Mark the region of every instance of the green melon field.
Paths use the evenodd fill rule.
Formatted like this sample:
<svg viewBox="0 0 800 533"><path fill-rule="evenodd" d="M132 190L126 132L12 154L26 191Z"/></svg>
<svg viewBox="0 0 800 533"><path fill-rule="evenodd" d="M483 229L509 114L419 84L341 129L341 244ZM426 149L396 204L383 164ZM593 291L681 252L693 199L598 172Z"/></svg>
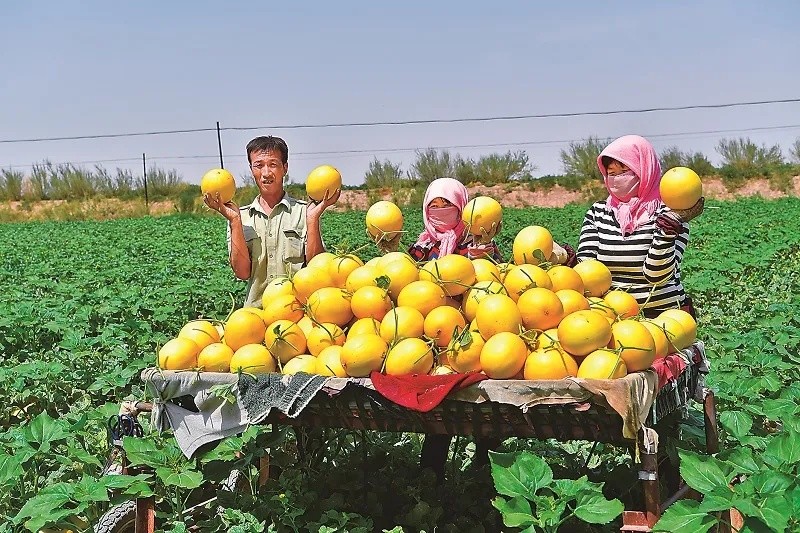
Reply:
<svg viewBox="0 0 800 533"><path fill-rule="evenodd" d="M149 435L139 451L157 463L156 475L109 480L99 476L109 452L104 425L123 399L145 398L138 373L155 362L157 347L173 337L186 322L199 316L222 319L244 299L244 283L235 280L227 264L224 221L218 216L174 216L96 222L48 222L0 224L0 532L58 530L88 531L109 506L138 494L156 493L164 531L186 531L180 516L189 490L230 470L236 450L246 457L272 445L274 463L285 468L255 496L231 496L220 501L226 510L197 519L202 531L612 531L620 527L617 507L606 507L611 523L591 525L565 501L543 488L525 511L539 520L506 527L492 500L496 495L489 469L470 468L474 446L469 439L456 439L447 479L441 487L417 468L421 438L415 434L350 433L329 430L309 441L325 444L296 464L292 452L296 435L279 428L256 428L189 462L167 435ZM659 524L660 530L693 533L707 530L718 523L717 511L734 507L746 518L744 531L800 531L800 199L763 200L752 198L730 202L710 202L703 216L691 223L690 244L683 263L683 280L699 312L699 332L712 366L707 382L717 393L723 449L715 458L696 453L702 445L699 411L691 411L679 441L662 443L665 449L681 456L681 473L689 485L706 496L702 503L684 500L669 508ZM627 451L601 445L590 458L591 443L564 444L509 439L501 450L544 458L557 479L576 479L587 473L591 482L602 482L606 499L626 501L634 483L624 466ZM530 223L549 227L556 241L576 244L586 206L505 210L501 249L508 258L515 232ZM327 213L323 219L323 238L328 245L346 245L366 260L378 252L364 234L363 212ZM413 236L422 228L419 210L406 213L406 229Z"/></svg>

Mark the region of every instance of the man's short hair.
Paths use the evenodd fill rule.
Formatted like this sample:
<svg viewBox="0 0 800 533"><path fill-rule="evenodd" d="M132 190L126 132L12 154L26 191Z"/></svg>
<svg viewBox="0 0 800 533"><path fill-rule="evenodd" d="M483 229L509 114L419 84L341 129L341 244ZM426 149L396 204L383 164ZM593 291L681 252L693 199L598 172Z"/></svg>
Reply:
<svg viewBox="0 0 800 533"><path fill-rule="evenodd" d="M248 163L251 163L251 154L259 152L278 151L281 155L281 160L284 165L288 163L288 147L286 143L282 138L271 136L260 136L253 139L247 144L246 149L248 159Z"/></svg>

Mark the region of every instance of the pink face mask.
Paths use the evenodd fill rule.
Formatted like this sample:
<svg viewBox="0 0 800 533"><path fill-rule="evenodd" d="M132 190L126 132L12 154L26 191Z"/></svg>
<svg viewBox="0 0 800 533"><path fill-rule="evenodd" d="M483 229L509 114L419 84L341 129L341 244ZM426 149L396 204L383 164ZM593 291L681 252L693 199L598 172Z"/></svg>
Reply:
<svg viewBox="0 0 800 533"><path fill-rule="evenodd" d="M460 210L455 206L449 206L445 207L432 207L428 209L428 218L438 232L444 232L452 229L456 227L460 219Z"/></svg>
<svg viewBox="0 0 800 533"><path fill-rule="evenodd" d="M607 177L607 183L610 194L623 202L627 202L632 198L638 196L640 180L633 171L629 171L613 176L609 174Z"/></svg>

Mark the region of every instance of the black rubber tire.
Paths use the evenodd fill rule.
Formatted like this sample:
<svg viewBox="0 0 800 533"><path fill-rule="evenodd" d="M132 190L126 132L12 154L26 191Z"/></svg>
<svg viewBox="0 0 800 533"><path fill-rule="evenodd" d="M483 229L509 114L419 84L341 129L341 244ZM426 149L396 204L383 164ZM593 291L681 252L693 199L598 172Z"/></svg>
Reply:
<svg viewBox="0 0 800 533"><path fill-rule="evenodd" d="M106 512L98 521L93 530L96 533L135 533L136 507L136 501L129 501L113 507Z"/></svg>

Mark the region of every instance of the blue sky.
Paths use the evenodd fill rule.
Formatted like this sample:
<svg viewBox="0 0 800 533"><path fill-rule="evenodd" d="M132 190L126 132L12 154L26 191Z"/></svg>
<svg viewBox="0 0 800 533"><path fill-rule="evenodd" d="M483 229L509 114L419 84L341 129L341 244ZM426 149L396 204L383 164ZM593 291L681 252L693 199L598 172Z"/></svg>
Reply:
<svg viewBox="0 0 800 533"><path fill-rule="evenodd" d="M800 36L795 25L800 18L800 2L785 0L766 2L723 1L405 2L64 2L4 2L0 7L3 82L0 86L0 139L11 139L213 127L216 121L228 127L458 118L705 104L800 97ZM226 166L238 177L247 173L244 145L254 135L270 133L284 137L290 146L290 175L298 182L319 163L340 167L346 183L360 183L372 157L401 163L406 170L415 157L413 151L379 151L437 146L542 142L636 133L646 135L684 134L652 138L657 150L672 145L705 152L715 162L715 145L721 137L747 136L759 143L781 143L785 153L800 133L800 103L741 108L474 123L222 132ZM197 182L204 171L218 165L216 159L167 159L176 156L216 155L215 132L176 135L35 143L0 144L0 166L25 165L47 158L55 162L138 158L144 152L161 166L176 168L188 181ZM561 172L559 153L566 143L451 149L468 157L514 149L525 149L541 174ZM691 135L687 132L794 125L790 128L736 133ZM141 165L122 161L105 163L106 167ZM375 150L366 154L337 153L344 150Z"/></svg>

